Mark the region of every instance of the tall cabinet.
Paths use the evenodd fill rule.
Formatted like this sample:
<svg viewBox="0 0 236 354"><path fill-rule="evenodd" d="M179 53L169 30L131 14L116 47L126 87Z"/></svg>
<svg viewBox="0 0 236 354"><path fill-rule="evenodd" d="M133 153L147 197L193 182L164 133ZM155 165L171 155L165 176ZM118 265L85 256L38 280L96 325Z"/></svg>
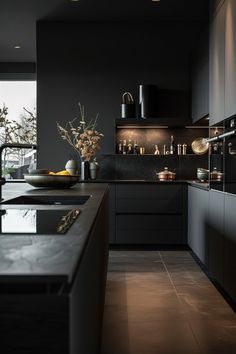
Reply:
<svg viewBox="0 0 236 354"><path fill-rule="evenodd" d="M228 118L236 114L236 98L235 100L236 94L236 0L227 0L225 3L225 118Z"/></svg>
<svg viewBox="0 0 236 354"><path fill-rule="evenodd" d="M209 73L210 77L209 88L209 105L210 125L214 125L224 119L225 111L224 103L225 89L224 82L225 78L224 72L225 60L225 3L224 2L213 14L212 21L210 27L210 68Z"/></svg>
<svg viewBox="0 0 236 354"><path fill-rule="evenodd" d="M216 124L223 120L236 114L236 102L235 98L236 86L236 8L236 0L221 0L218 5L217 8L212 11L212 16L210 26L210 79L209 90L210 94L209 101L210 121L210 125Z"/></svg>

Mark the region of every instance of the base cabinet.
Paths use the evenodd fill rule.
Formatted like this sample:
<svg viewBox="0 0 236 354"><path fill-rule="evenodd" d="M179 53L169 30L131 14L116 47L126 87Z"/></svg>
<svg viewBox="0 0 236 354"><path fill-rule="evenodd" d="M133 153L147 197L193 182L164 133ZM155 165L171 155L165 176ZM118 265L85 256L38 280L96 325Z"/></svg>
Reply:
<svg viewBox="0 0 236 354"><path fill-rule="evenodd" d="M208 266L208 221L209 199L209 192L198 188L189 186L188 189L188 244L194 252L204 265Z"/></svg>
<svg viewBox="0 0 236 354"><path fill-rule="evenodd" d="M206 267L212 279L218 283L227 293L236 304L236 301L236 216L236 196L212 190L208 191L204 191L190 186L188 189L188 244L201 261Z"/></svg>
<svg viewBox="0 0 236 354"><path fill-rule="evenodd" d="M105 288L107 269L108 250L107 205L105 199L93 226L74 278L70 284L57 281L57 276L44 280L37 277L25 283L17 282L12 283L1 281L0 286L0 332L1 352L5 354L32 354L99 354L100 350L103 312L105 297Z"/></svg>
<svg viewBox="0 0 236 354"><path fill-rule="evenodd" d="M211 190L209 193L209 234L208 232L209 238L209 271L212 278L216 280L223 287L223 263L224 251L223 253L224 247L224 223L225 225L224 216L224 210L225 194L221 193Z"/></svg>
<svg viewBox="0 0 236 354"><path fill-rule="evenodd" d="M185 222L186 218L185 212L186 208L185 198L186 192L185 186L181 184L174 184L170 185L164 184L116 184L116 244L186 244Z"/></svg>
<svg viewBox="0 0 236 354"><path fill-rule="evenodd" d="M235 215L236 209L236 196L225 195L225 231L224 254L224 269L223 267L224 275L224 287L227 292L236 303L236 213Z"/></svg>

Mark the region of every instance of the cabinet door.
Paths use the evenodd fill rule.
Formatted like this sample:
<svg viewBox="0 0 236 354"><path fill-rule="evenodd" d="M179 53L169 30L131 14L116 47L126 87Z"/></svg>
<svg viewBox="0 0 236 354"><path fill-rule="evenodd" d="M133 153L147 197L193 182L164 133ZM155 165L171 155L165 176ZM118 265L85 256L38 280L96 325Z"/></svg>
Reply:
<svg viewBox="0 0 236 354"><path fill-rule="evenodd" d="M113 184L112 186L110 183L109 188L109 208L108 212L109 218L108 223L109 221L109 242L110 244L115 243L116 235L116 214L115 216L116 210L116 186Z"/></svg>
<svg viewBox="0 0 236 354"><path fill-rule="evenodd" d="M224 74L225 62L225 4L225 2L219 9L214 16L211 24L210 37L210 88L209 86L210 92L209 112L210 114L210 125L213 125L223 120L225 113L224 103L225 89L224 84L225 76Z"/></svg>
<svg viewBox="0 0 236 354"><path fill-rule="evenodd" d="M225 37L225 118L231 117L236 114L236 101L235 97L236 87L236 0L226 0L226 14Z"/></svg>
<svg viewBox="0 0 236 354"><path fill-rule="evenodd" d="M117 243L124 244L183 244L183 219L182 215L144 215L130 214L128 215L117 215L116 219L117 225L117 229L116 233Z"/></svg>
<svg viewBox="0 0 236 354"><path fill-rule="evenodd" d="M183 214L183 190L182 185L157 185L153 184L147 185L148 184L128 185L117 185L116 190L116 213L151 214Z"/></svg>
<svg viewBox="0 0 236 354"><path fill-rule="evenodd" d="M209 229L208 233L209 239L209 270L210 274L219 284L223 286L223 258L224 236L224 201L225 195L222 193L213 191L209 191Z"/></svg>
<svg viewBox="0 0 236 354"><path fill-rule="evenodd" d="M225 195L225 230L224 265L224 288L235 302L236 300L236 213L235 215L236 207L236 196Z"/></svg>
<svg viewBox="0 0 236 354"><path fill-rule="evenodd" d="M209 115L209 34L208 29L203 31L199 39L192 61L192 120L194 123L205 116Z"/></svg>
<svg viewBox="0 0 236 354"><path fill-rule="evenodd" d="M188 190L188 243L192 250L196 254L203 264L207 265L208 261L208 218L209 196L209 192L204 190L199 189L195 187L189 187Z"/></svg>

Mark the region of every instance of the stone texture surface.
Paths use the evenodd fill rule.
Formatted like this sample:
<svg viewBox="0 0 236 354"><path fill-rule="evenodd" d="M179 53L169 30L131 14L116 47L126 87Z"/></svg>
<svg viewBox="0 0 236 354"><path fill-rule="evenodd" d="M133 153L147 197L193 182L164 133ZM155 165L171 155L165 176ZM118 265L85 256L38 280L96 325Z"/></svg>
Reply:
<svg viewBox="0 0 236 354"><path fill-rule="evenodd" d="M188 251L110 251L110 256L103 329L102 354L190 354L236 354L236 315L197 264Z"/></svg>

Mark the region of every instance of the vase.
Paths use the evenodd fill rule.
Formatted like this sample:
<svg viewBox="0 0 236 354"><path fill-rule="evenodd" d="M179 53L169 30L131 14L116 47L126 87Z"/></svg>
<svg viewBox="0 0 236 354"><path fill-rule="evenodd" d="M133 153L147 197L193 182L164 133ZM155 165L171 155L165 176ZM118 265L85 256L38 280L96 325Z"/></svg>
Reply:
<svg viewBox="0 0 236 354"><path fill-rule="evenodd" d="M81 170L80 179L83 180L88 180L89 176L89 162L87 161L82 161L81 164Z"/></svg>
<svg viewBox="0 0 236 354"><path fill-rule="evenodd" d="M92 161L94 162L90 162L90 167L89 165L90 173L90 178L93 180L97 178L99 167L99 165L97 161Z"/></svg>
<svg viewBox="0 0 236 354"><path fill-rule="evenodd" d="M65 168L70 174L71 175L75 175L77 174L78 166L75 160L69 159L71 160L68 160L65 166Z"/></svg>

